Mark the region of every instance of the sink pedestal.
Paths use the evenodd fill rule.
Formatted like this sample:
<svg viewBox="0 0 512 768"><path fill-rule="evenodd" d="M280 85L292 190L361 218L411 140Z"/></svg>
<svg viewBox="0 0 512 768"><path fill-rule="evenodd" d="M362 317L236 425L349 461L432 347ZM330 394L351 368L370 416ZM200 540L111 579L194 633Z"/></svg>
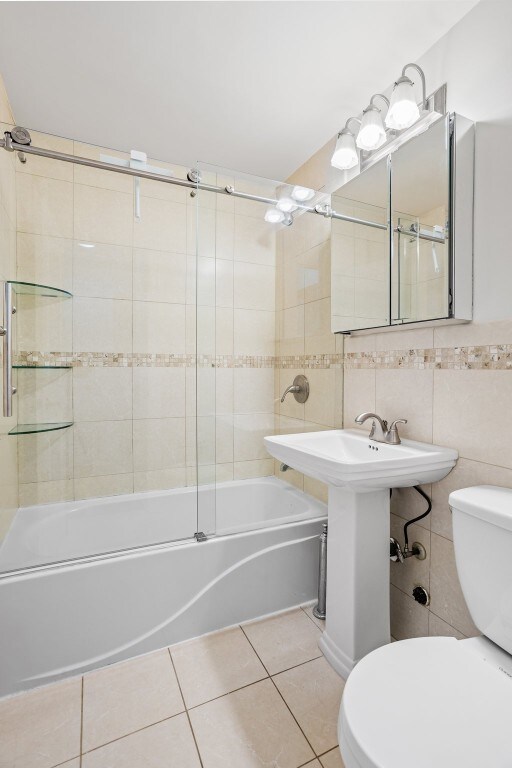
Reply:
<svg viewBox="0 0 512 768"><path fill-rule="evenodd" d="M319 643L322 651L335 670L346 678L359 660L367 654L390 641L389 600L389 584L390 488L400 488L436 482L446 477L456 463L458 452L448 448L407 440L395 445L372 442L366 434L356 430L324 430L315 432L265 437L264 441L267 449L274 458L329 486L328 519L326 629Z"/></svg>
<svg viewBox="0 0 512 768"><path fill-rule="evenodd" d="M346 679L357 662L369 652L390 642L389 591L390 491L386 489L356 493L348 487L329 486L328 509L327 580L326 609L326 627L319 644L324 655L336 671Z"/></svg>

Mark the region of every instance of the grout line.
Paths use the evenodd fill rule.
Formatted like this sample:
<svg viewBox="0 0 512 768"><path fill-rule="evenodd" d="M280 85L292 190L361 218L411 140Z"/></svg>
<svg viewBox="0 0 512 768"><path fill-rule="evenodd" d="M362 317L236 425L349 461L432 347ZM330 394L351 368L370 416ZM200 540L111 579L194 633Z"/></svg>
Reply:
<svg viewBox="0 0 512 768"><path fill-rule="evenodd" d="M177 682L185 709L185 712L193 738L196 749L201 766L203 768L203 763L196 737L191 720L188 709L186 705L182 689L172 655L170 647L168 647L168 651L173 670L176 677Z"/></svg>
<svg viewBox="0 0 512 768"><path fill-rule="evenodd" d="M275 689L287 708L302 734L313 753L316 757L316 753L310 742L292 711L280 691L271 675L268 676L274 686ZM245 632L242 625L240 625L240 628L244 634L252 648L254 652L268 673L268 671L265 665L256 650L254 646ZM309 663L308 661L303 663ZM296 666L302 666L302 664Z"/></svg>
<svg viewBox="0 0 512 768"><path fill-rule="evenodd" d="M198 704L189 707L186 709L191 711L203 706L204 705L228 696L232 693L234 693L249 687L272 677L268 672L265 666L266 676L252 682L236 688L225 693L207 700ZM323 657L321 652L319 655L313 658L274 673L276 675L292 670ZM251 646L254 651L254 647L251 644ZM260 657L257 658L261 661ZM263 666L263 662L261 662Z"/></svg>
<svg viewBox="0 0 512 768"><path fill-rule="evenodd" d="M129 732L107 742L101 744L82 753L82 756L86 755L99 750L106 746L122 740L132 735L143 731L153 727L154 726L166 722L186 713L186 711L184 710L173 715L151 723L147 725Z"/></svg>
<svg viewBox="0 0 512 768"><path fill-rule="evenodd" d="M167 652L168 652L171 664L175 677L180 693L180 694L185 712L187 708L185 701L182 689L172 655L170 647L167 647Z"/></svg>
<svg viewBox="0 0 512 768"><path fill-rule="evenodd" d="M333 751L337 749L339 750L339 744L336 744L335 746L317 756L317 760L318 758L321 762L321 758L322 758L329 754ZM323 762L322 765L323 767Z"/></svg>
<svg viewBox="0 0 512 768"><path fill-rule="evenodd" d="M430 614L431 614L435 616L453 629L464 637L468 639L472 636L467 636L464 632L453 625L444 618L438 615L438 614L431 610L430 606L428 606L429 615Z"/></svg>
<svg viewBox="0 0 512 768"><path fill-rule="evenodd" d="M318 659L323 658L322 652L320 650L319 655L300 663L274 673L271 677L276 676L281 674L298 668Z"/></svg>
<svg viewBox="0 0 512 768"><path fill-rule="evenodd" d="M81 755L76 755L76 756L69 758L68 758L63 762L51 766L51 768L64 768L70 763L76 760L77 760L79 761L79 765L81 765Z"/></svg>
<svg viewBox="0 0 512 768"><path fill-rule="evenodd" d="M314 756L317 756L315 751L313 747L300 724L294 714L277 685L271 676L271 680L277 692L281 698L292 717L305 739L307 743L312 751Z"/></svg>
<svg viewBox="0 0 512 768"><path fill-rule="evenodd" d="M301 609L312 623L313 623L315 627L321 631L324 631L324 628L318 624L317 623L309 614L303 606L300 606ZM325 620L323 620L324 621L324 626L325 624ZM321 620L319 620L319 621L323 621Z"/></svg>
<svg viewBox="0 0 512 768"><path fill-rule="evenodd" d="M432 613L435 616L453 629L460 634L464 635L464 637L468 637L460 629L449 622L444 618L440 616L431 609L430 605L428 606L424 606L428 613ZM399 591L414 602L414 598L412 597L410 593L406 592L400 587L395 584L389 584L393 587ZM412 639L410 638L402 638L405 639Z"/></svg>
<svg viewBox="0 0 512 768"><path fill-rule="evenodd" d="M239 687L229 691L225 693L208 700L192 706L187 708L187 711L192 711L212 702L226 697L233 693L240 691L259 683L270 678L270 674L266 676L258 679Z"/></svg>

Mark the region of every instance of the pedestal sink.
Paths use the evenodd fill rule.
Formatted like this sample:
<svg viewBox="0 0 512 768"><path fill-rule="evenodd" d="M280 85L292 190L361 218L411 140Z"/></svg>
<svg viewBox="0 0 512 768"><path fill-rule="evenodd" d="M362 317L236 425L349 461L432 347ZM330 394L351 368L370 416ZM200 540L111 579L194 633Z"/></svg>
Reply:
<svg viewBox="0 0 512 768"><path fill-rule="evenodd" d="M328 484L328 538L326 628L320 641L321 650L337 672L345 679L356 663L366 654L390 641L389 594L389 528L390 489L440 481L451 471L458 457L457 451L438 446L407 440L398 445L389 445L369 440L368 435L360 430L326 430L326 431L266 437L265 446L272 456L299 471Z"/></svg>

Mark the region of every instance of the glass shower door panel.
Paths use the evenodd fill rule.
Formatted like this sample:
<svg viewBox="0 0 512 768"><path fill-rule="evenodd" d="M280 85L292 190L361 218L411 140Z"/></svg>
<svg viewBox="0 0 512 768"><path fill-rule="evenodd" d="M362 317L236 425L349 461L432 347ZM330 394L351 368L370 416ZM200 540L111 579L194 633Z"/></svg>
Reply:
<svg viewBox="0 0 512 768"><path fill-rule="evenodd" d="M197 533L209 536L216 532L216 473L217 425L216 402L217 357L216 346L217 306L216 275L216 221L217 195L197 188L195 199L195 218L194 225L196 246L195 250L196 270L196 371L195 468L197 488ZM201 181L216 184L216 174L200 169Z"/></svg>
<svg viewBox="0 0 512 768"><path fill-rule="evenodd" d="M16 236L17 250L7 275L11 280L48 286L72 293L72 299L56 292L41 295L18 291L15 321L17 333L15 363L18 391L15 397L16 420L2 420L0 439L11 456L11 483L0 482L19 491L18 511L11 525L1 510L0 523L6 533L0 548L0 572L191 538L197 530L196 474L189 466L195 445L195 290L186 290L195 278L195 233L186 222L195 217L195 205L187 188L121 174L115 169L130 162L129 154L33 132L31 145L112 164L111 171L29 155L24 165L13 155L0 152L0 163L11 157L18 214ZM16 424L69 424L73 426L40 433L29 429L18 435L6 434ZM187 169L154 161L147 163L167 175L185 179Z"/></svg>

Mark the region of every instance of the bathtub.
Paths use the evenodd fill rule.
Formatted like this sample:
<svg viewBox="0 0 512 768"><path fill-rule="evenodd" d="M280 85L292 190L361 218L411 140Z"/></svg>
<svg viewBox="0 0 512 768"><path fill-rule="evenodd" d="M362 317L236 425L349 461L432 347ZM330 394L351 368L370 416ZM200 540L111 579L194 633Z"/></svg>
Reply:
<svg viewBox="0 0 512 768"><path fill-rule="evenodd" d="M0 696L24 690L157 649L202 634L312 600L316 596L318 567L318 536L327 514L326 506L274 477L217 484L216 488L188 488L21 508L0 550L0 615L3 621L0 636ZM197 505L202 529L208 531L215 525L216 534L201 543L190 538L197 530Z"/></svg>

